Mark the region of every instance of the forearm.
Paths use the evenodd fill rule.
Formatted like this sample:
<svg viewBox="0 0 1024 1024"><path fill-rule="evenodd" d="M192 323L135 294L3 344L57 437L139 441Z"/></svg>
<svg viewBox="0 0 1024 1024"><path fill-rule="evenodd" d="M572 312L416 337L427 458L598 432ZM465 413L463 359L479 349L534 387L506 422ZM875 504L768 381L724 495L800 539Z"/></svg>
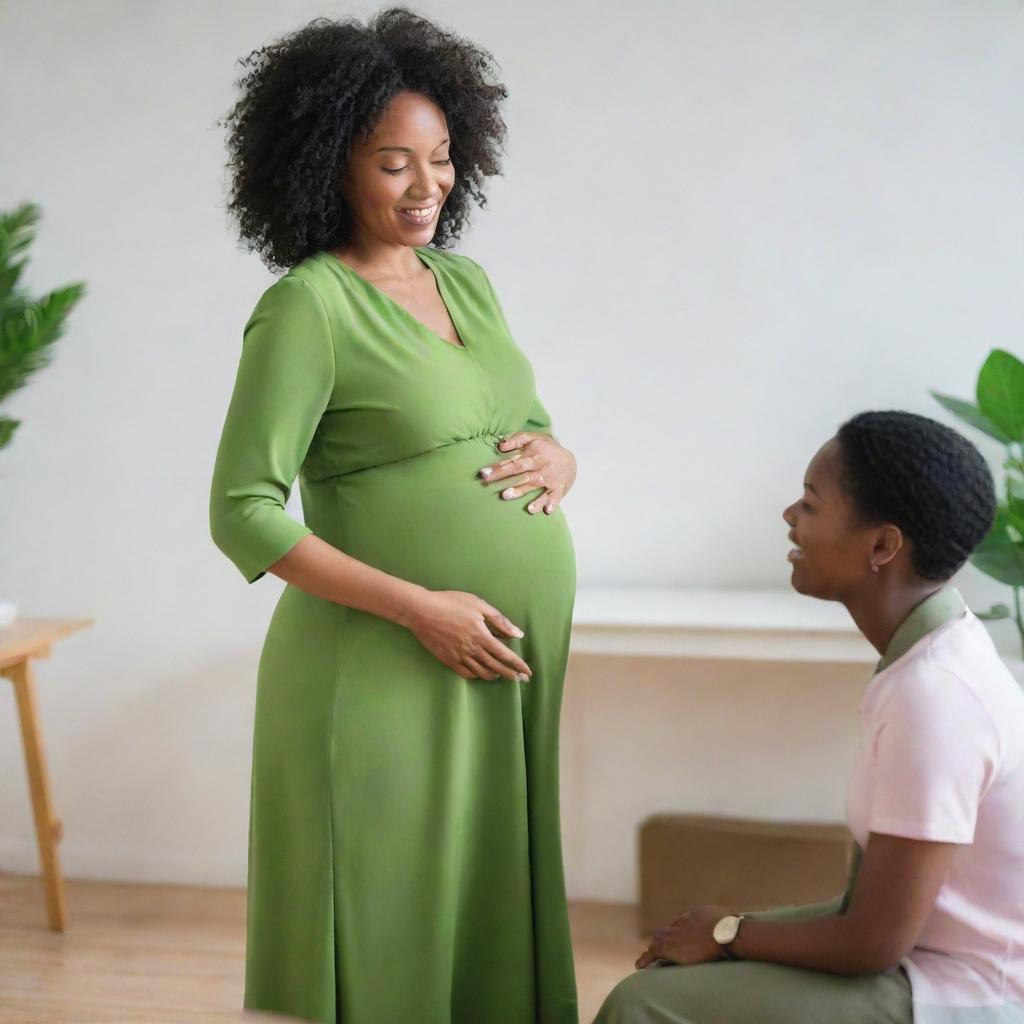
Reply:
<svg viewBox="0 0 1024 1024"><path fill-rule="evenodd" d="M835 915L840 912L845 897L841 894L831 899L813 904L790 905L759 911L749 912L744 915L746 921L788 921L803 920L818 917Z"/></svg>
<svg viewBox="0 0 1024 1024"><path fill-rule="evenodd" d="M384 572L348 555L313 534L301 539L280 559L268 567L267 571L315 596L384 618L406 628L410 625L417 601L428 592L423 587Z"/></svg>
<svg viewBox="0 0 1024 1024"><path fill-rule="evenodd" d="M900 957L878 943L856 920L847 915L832 914L803 919L780 920L758 920L756 916L745 918L736 940L731 945L732 952L742 960L755 960L841 974L864 974L881 973L897 967Z"/></svg>

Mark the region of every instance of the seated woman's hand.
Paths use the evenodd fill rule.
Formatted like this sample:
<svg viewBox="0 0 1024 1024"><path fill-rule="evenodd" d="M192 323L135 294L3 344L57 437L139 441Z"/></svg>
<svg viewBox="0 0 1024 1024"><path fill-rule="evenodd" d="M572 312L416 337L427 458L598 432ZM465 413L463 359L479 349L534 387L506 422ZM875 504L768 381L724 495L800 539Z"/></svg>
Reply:
<svg viewBox="0 0 1024 1024"><path fill-rule="evenodd" d="M544 488L544 493L533 499L527 507L527 511L534 514L542 509L550 515L571 488L576 478L577 465L573 453L547 434L523 431L502 439L498 446L502 452L516 452L510 457L481 468L480 475L487 485L502 481L504 485L500 496L505 500L512 500L538 488Z"/></svg>
<svg viewBox="0 0 1024 1024"><path fill-rule="evenodd" d="M691 965L716 961L722 958L722 947L713 939L713 930L718 921L733 912L723 907L705 906L688 911L673 921L671 925L656 931L650 944L635 963L638 970L658 960L664 960L683 965Z"/></svg>
<svg viewBox="0 0 1024 1024"><path fill-rule="evenodd" d="M409 618L408 628L428 651L463 678L493 680L501 677L521 681L532 678L532 671L525 661L492 633L488 624L504 635L519 638L525 634L497 609L476 595L460 591L425 591L417 598Z"/></svg>

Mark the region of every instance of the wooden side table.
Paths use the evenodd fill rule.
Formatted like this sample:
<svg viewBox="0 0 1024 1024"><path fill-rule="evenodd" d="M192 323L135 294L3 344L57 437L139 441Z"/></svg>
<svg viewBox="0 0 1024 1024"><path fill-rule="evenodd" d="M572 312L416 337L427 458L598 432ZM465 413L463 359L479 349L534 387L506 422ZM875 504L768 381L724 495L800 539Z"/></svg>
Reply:
<svg viewBox="0 0 1024 1024"><path fill-rule="evenodd" d="M62 823L54 816L37 709L32 659L48 657L53 642L93 624L92 619L18 618L13 623L0 627L0 674L13 682L21 727L31 799L44 882L48 918L51 929L64 932L66 921L66 908L57 845L62 837Z"/></svg>

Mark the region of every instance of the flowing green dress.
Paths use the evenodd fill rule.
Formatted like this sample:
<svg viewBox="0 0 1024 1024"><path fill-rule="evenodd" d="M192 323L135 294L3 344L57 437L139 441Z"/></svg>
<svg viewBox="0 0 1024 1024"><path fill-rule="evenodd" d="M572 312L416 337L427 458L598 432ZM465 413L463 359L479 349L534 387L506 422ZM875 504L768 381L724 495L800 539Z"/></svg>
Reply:
<svg viewBox="0 0 1024 1024"><path fill-rule="evenodd" d="M251 583L310 532L371 566L431 589L468 591L493 604L526 632L522 640L506 640L534 669L529 682L465 680L437 660L404 627L286 586L272 616L258 669L251 786L245 1006L332 1024L577 1024L576 992L564 888L558 801L558 726L576 580L572 540L563 511L530 515L525 505L541 491L507 502L477 472L498 459L497 440L520 429L550 431L550 419L536 395L533 370L512 337L486 272L470 258L425 247L415 253L432 273L464 346L450 344L334 256L322 251L299 264L265 291L246 325L237 376L218 450L209 503L213 540ZM305 525L283 511L298 474Z"/></svg>

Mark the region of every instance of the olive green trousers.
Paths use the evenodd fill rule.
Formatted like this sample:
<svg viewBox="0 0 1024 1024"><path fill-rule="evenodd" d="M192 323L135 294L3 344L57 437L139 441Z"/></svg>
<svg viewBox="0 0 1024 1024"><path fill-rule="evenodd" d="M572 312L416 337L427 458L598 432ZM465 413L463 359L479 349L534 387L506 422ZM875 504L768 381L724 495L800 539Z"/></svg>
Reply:
<svg viewBox="0 0 1024 1024"><path fill-rule="evenodd" d="M885 974L849 976L754 961L724 961L688 966L652 966L628 976L608 995L593 1024L912 1024L913 1016L910 981L902 968ZM855 847L845 894L823 903L755 912L745 915L753 920L795 920L846 912L860 861L861 850Z"/></svg>

